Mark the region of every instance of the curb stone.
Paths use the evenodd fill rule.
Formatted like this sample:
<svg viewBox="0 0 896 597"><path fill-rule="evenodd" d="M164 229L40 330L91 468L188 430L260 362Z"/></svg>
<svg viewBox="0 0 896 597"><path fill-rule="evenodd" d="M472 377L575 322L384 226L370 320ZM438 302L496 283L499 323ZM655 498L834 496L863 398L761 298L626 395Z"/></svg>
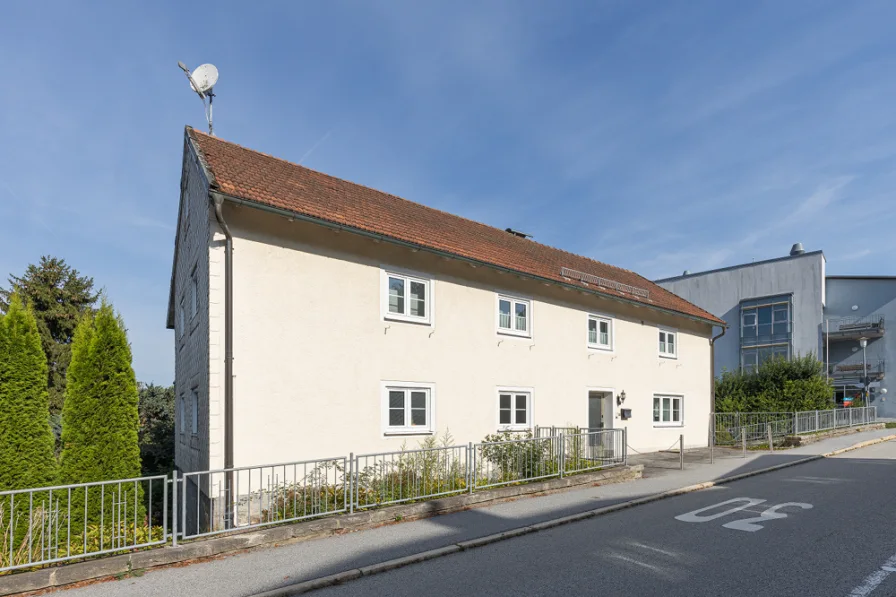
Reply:
<svg viewBox="0 0 896 597"><path fill-rule="evenodd" d="M676 496L698 491L735 481L799 465L896 439L895 434L862 442L820 455L814 455L793 461L739 474L721 478L715 481L707 481L612 505L509 530L431 550L328 576L297 583L266 592L255 594L249 597L290 597L325 587L421 562L453 554L458 552L499 542L507 539L545 530Z"/></svg>

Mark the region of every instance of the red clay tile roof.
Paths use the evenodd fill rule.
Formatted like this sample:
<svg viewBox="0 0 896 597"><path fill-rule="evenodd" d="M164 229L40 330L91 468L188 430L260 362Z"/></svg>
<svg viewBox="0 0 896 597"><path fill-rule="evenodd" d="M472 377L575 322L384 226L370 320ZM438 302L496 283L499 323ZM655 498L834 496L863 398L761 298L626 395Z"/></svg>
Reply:
<svg viewBox="0 0 896 597"><path fill-rule="evenodd" d="M510 270L580 287L602 294L682 314L724 326L722 320L633 272L516 236L508 232L315 171L199 132L188 127L188 132L210 172L212 188L228 195L380 235ZM649 297L645 297L594 284L587 284L561 276L561 268L568 268L649 291Z"/></svg>

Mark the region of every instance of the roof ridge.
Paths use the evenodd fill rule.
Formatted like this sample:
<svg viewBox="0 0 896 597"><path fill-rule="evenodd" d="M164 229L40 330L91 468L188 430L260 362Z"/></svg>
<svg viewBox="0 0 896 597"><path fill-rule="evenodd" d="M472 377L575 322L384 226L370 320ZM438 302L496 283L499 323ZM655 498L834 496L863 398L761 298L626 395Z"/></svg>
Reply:
<svg viewBox="0 0 896 597"><path fill-rule="evenodd" d="M300 168L339 182L363 188L403 201L436 211L453 218L457 218L488 229L505 233L501 228L415 201L360 183L352 181L330 174L257 150L247 147L238 143L222 139L188 127L191 133L201 135L217 142L228 144L253 153L267 157L294 167ZM512 242L531 243L567 254L577 258L583 258L603 266L638 276L647 281L647 279L633 271L604 262L588 256L582 255L557 247L531 239L524 239L508 233L508 238Z"/></svg>

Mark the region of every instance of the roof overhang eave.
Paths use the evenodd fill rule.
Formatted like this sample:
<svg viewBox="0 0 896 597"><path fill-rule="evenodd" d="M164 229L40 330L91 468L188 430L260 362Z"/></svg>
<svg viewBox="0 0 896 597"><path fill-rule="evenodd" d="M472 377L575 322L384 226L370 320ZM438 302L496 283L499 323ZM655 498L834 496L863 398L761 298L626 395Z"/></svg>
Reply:
<svg viewBox="0 0 896 597"><path fill-rule="evenodd" d="M536 281L586 293L641 308L645 308L717 327L730 327L726 323L696 316L631 299L602 292L596 289L564 282L523 271L497 265L490 262L479 260L454 253L405 241L386 235L312 216L298 212L265 204L260 202L232 195L216 190L210 190L210 196L218 195L228 202L257 209L281 216L324 226L330 228L348 232L444 257L455 259L475 265L490 268Z"/></svg>

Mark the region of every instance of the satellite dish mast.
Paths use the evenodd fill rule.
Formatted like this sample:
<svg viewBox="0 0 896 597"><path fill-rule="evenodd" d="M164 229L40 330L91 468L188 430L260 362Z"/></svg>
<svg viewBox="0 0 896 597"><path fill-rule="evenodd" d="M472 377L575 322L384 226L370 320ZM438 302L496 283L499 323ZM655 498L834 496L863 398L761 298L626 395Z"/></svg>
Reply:
<svg viewBox="0 0 896 597"><path fill-rule="evenodd" d="M208 125L209 134L213 136L213 120L212 105L214 96L213 88L218 79L218 70L213 64L203 64L196 68L192 73L184 63L179 61L178 65L186 75L194 92L196 92L202 101L205 108L205 113Z"/></svg>

